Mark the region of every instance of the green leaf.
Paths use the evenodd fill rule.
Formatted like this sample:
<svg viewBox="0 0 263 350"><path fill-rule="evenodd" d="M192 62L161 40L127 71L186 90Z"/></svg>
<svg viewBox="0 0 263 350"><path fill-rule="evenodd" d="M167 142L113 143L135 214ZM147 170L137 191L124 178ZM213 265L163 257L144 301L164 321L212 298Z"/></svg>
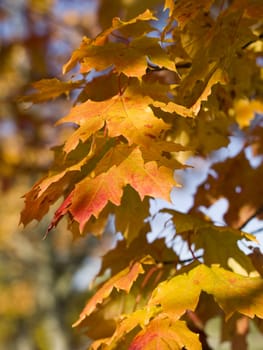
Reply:
<svg viewBox="0 0 263 350"><path fill-rule="evenodd" d="M189 245L194 244L196 250L200 249L204 249L203 257L204 261L207 265L218 264L225 268L231 267L231 259L234 259L244 270L247 275L251 272L255 270L248 256L240 250L237 244L238 241L244 238L255 242L257 241L254 236L238 230L228 227L217 226L208 220L202 219L193 215L185 214L171 210L163 210L173 215L172 219L175 225L176 233L182 236L187 241Z"/></svg>

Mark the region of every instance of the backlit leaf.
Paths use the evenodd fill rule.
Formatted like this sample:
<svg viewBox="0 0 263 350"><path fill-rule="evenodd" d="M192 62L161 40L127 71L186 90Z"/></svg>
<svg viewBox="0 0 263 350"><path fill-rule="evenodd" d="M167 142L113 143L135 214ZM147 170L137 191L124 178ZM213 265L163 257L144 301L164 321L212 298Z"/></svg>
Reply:
<svg viewBox="0 0 263 350"><path fill-rule="evenodd" d="M63 72L65 73L72 69L77 63L82 61L84 57L89 56L89 48L92 46L101 46L105 41L110 34L116 30L120 30L129 25L138 23L140 21L147 21L155 19L155 18L149 10L146 10L145 12L139 15L135 18L129 21L125 22L117 18L113 19L112 26L101 33L93 40L87 39L89 38L84 38L80 48L73 52L72 56L69 61L65 64L63 68ZM114 63L111 61L110 65Z"/></svg>
<svg viewBox="0 0 263 350"><path fill-rule="evenodd" d="M165 130L169 128L168 124L164 123L161 119L156 118L149 105L152 101L150 97L142 96L138 96L132 99L127 95L113 97L112 99L101 102L88 101L72 109L71 113L60 120L58 124L69 122L79 124L81 129L76 133L83 135L81 138L83 142L94 132L103 126L103 122L106 123L109 136L114 137L122 135L127 138L130 144L134 143L138 144L147 145L151 142L152 137L158 137Z"/></svg>
<svg viewBox="0 0 263 350"><path fill-rule="evenodd" d="M161 305L163 312L170 315L175 320L180 318L184 314L186 310L195 310L196 306L197 306L201 290L200 282L198 280L195 284L188 275L184 274L171 278L173 279L160 283L159 285L153 292L151 300L149 301L149 305Z"/></svg>
<svg viewBox="0 0 263 350"><path fill-rule="evenodd" d="M68 81L64 82L55 78L51 79L43 79L39 81L32 84L33 88L38 91L27 96L20 98L20 101L25 102L31 102L38 103L50 100L58 97L63 94L68 95L72 90L80 88L84 83L82 80L78 81Z"/></svg>
<svg viewBox="0 0 263 350"><path fill-rule="evenodd" d="M66 73L73 68L79 80L46 79L35 84L36 93L25 97L23 101L39 102L65 95L72 99L73 107L56 125L69 123L72 130L67 132L63 146L55 148L54 165L48 175L34 185L31 191L25 195L25 208L21 214L21 220L25 225L34 219L40 220L57 200L62 200L57 206L48 231L55 227L64 216L68 217L68 228L75 239L81 234L92 234L98 239L104 236L104 231L118 232L115 247L111 241L108 252L103 248L101 269L99 275L105 282L89 300L75 325L80 325L91 342L92 350L113 349L123 350L154 349L208 349L207 330L212 317L224 318L221 340L233 338L232 348L245 346L248 323L246 317L263 318L262 254L259 247L249 247L258 243L254 235L243 232L243 228L255 218L262 219L263 135L262 130L262 5L260 0L224 1L200 0L150 0L140 1L100 0L95 10L98 20L90 35L102 27L102 32L92 39L84 37L79 48L74 51L63 69ZM170 202L170 194L176 184L173 171L182 184L194 194L194 206L186 214L170 209L158 209L161 204L171 208L171 204L150 200L159 199ZM12 166L16 170L27 168L32 154L22 147L20 153L25 154L23 162L18 162L20 149L14 153L8 142L10 135L3 135L0 152L4 182ZM220 199L224 199L226 206L223 226L218 226L201 213ZM210 163L207 178L194 193L196 172L202 176ZM35 138L42 145L46 144L41 137L51 129L37 129L37 134L29 137L28 144ZM25 119L22 114L18 129L24 133L24 126L35 117L32 109ZM174 200L177 206L188 204L175 192ZM252 252L249 256L239 247L241 242ZM14 108L3 105L4 114ZM163 227L157 220L168 218ZM37 124L44 124L44 118L37 119ZM240 148L233 156L237 142ZM4 63L13 60L4 56ZM47 143L54 142L49 134ZM194 164L194 170L186 164Z"/></svg>
<svg viewBox="0 0 263 350"><path fill-rule="evenodd" d="M204 265L196 269L194 277L195 279L198 275L200 282L203 280L202 275L203 270L205 274L205 280L204 287L201 288L208 293L213 295L215 299L223 310L228 318L235 312L239 312L252 318L256 315L259 317L263 317L263 303L262 299L263 289L263 282L261 278L257 277L244 277L223 269L215 265L209 270Z"/></svg>
<svg viewBox="0 0 263 350"><path fill-rule="evenodd" d="M152 350L156 349L165 350L176 349L174 350L188 349L192 349L201 350L201 345L198 338L198 335L190 331L186 325L184 321L175 321L166 317L159 318L153 319L135 338L129 348L129 350Z"/></svg>
<svg viewBox="0 0 263 350"><path fill-rule="evenodd" d="M177 19L180 26L184 27L186 24L188 22L197 16L198 12L201 11L207 11L210 7L213 1L211 0L203 0L196 2L193 0L189 0L183 1L185 0L179 0L181 1L177 1L174 7L174 15L176 19Z"/></svg>
<svg viewBox="0 0 263 350"><path fill-rule="evenodd" d="M143 264L151 264L152 260L146 257L139 262L133 262L130 266L123 270L113 277L107 281L89 301L83 310L77 322L75 322L73 326L77 326L81 322L94 311L97 305L102 303L111 293L114 287L117 291L122 290L128 293L139 275L144 273Z"/></svg>
<svg viewBox="0 0 263 350"><path fill-rule="evenodd" d="M199 265L188 273L174 277L170 280L162 283L156 288L150 301L150 305L161 305L163 312L179 317L188 309L195 310L201 290L213 296L215 300L224 311L228 319L235 311L251 317L257 316L263 317L263 280L259 277L245 277L224 269L216 265L211 266L210 268L204 265ZM185 293L181 293L183 289Z"/></svg>
<svg viewBox="0 0 263 350"><path fill-rule="evenodd" d="M78 175L83 165L88 160L84 158L80 162L69 167L62 171L51 174L35 184L31 191L25 195L25 207L21 214L21 222L25 225L34 219L41 220L43 216L47 213L51 205L61 196L63 189L68 186L70 182L74 180Z"/></svg>
<svg viewBox="0 0 263 350"><path fill-rule="evenodd" d="M72 196L72 204L69 208L69 211L80 224L81 231L83 230L86 223L93 214L96 218L109 201L116 205L120 205L121 200L123 193L123 187L128 184L136 190L142 201L145 196L151 196L170 200L170 192L175 182L173 178L173 173L170 169L163 167L158 167L155 162L144 163L141 153L138 148L132 150L118 166L112 166L108 171L93 178L88 177L75 186ZM103 168L102 161L98 166ZM129 148L122 148L126 152Z"/></svg>
<svg viewBox="0 0 263 350"><path fill-rule="evenodd" d="M242 239L245 238L252 241L256 241L254 236L229 227L216 226L209 221L189 214L185 214L175 211L169 210L167 211L173 215L172 219L175 225L176 233L180 235L190 244L194 243L196 250L200 249L204 249L203 259L207 265L218 264L225 268L230 268L229 259L231 258L237 261L247 273L247 275L254 270L253 266L250 261L247 255L238 248L237 242Z"/></svg>
<svg viewBox="0 0 263 350"><path fill-rule="evenodd" d="M116 205L119 205L122 196L124 183L122 178L120 177L116 168L112 168L106 173L104 173L95 178L87 178L77 185L72 195L72 204L70 208L70 211L76 220L80 223L80 227L81 231L82 231L86 223L93 214L96 218L109 201Z"/></svg>

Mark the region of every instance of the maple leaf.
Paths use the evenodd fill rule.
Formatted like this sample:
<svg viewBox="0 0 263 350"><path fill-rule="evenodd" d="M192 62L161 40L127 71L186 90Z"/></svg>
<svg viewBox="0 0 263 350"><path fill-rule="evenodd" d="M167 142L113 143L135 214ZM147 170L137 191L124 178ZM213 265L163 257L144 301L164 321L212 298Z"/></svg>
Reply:
<svg viewBox="0 0 263 350"><path fill-rule="evenodd" d="M260 101L254 100L250 101L246 99L242 99L235 101L232 112L231 110L231 114L233 113L237 121L241 128L248 126L255 115L255 113L263 113L263 103Z"/></svg>
<svg viewBox="0 0 263 350"><path fill-rule="evenodd" d="M136 192L130 186L126 186L121 202L121 205L117 208L115 212L115 225L117 231L122 233L125 238L128 245L139 235L141 229L145 224L145 219L149 213L149 201L145 198L142 202L141 199ZM129 208L129 210L126 209Z"/></svg>
<svg viewBox="0 0 263 350"><path fill-rule="evenodd" d="M127 86L129 78L124 75L125 74L120 74L116 73L111 70L108 74L98 75L100 76L95 76L89 81L87 81L84 87L78 97L76 101L82 103L88 100L99 101L107 100L118 94L120 89L120 81L123 86Z"/></svg>
<svg viewBox="0 0 263 350"><path fill-rule="evenodd" d="M135 36L139 36L143 33L147 33L153 29L149 24L149 22L153 20L158 20L148 8L144 12L139 14L135 17L127 21L124 21L117 17L113 18L112 22L112 26L101 33L95 38L95 43L98 44L102 44L104 41L106 36L113 32L111 31L117 30L128 37L132 35ZM141 27L142 23L144 24L148 24L147 28L146 26ZM148 28L147 32L145 29ZM141 32L142 27L143 31Z"/></svg>
<svg viewBox="0 0 263 350"><path fill-rule="evenodd" d="M200 11L208 11L213 2L212 0L202 0L198 2L198 3L192 0L178 0L173 8L173 14L176 19L181 27L183 28L188 22L192 20L197 16Z"/></svg>
<svg viewBox="0 0 263 350"><path fill-rule="evenodd" d="M115 331L112 336L104 339L100 339L96 341L91 344L91 349L96 350L106 345L108 349L113 349L119 343L123 336L135 329L139 324L142 327L149 322L149 319L156 313L156 309L154 307L145 309L137 310L132 313L127 315L123 315L121 319L117 323Z"/></svg>
<svg viewBox="0 0 263 350"><path fill-rule="evenodd" d="M199 300L199 296L201 291L200 286L200 282L194 283L188 275L185 274L174 277L170 280L160 283L154 291L153 290L152 296L149 302L149 305L162 305L162 312L169 314L174 320L178 319L185 313L186 309L194 311L197 306ZM181 292L184 291L184 293Z"/></svg>
<svg viewBox="0 0 263 350"><path fill-rule="evenodd" d="M103 125L103 120L106 124L109 137L116 137L121 135L127 138L130 144L134 143L148 146L152 141L152 137L158 138L161 133L169 128L169 125L156 117L149 106L152 101L151 97L141 96L129 97L128 92L121 96L116 96L109 100L98 102L88 101L72 109L70 114L61 119L57 124L69 122L78 124L80 127L77 131L77 135L81 135L81 140L84 142L91 134L100 129ZM76 142L76 136L74 136L73 140L69 141L75 146ZM68 151L70 150L69 144L67 147Z"/></svg>
<svg viewBox="0 0 263 350"><path fill-rule="evenodd" d="M195 310L201 290L213 295L215 300L224 311L228 319L235 312L239 312L250 317L258 316L262 318L263 314L262 291L263 283L262 278L256 277L245 277L226 270L216 265L212 265L210 268L204 265L199 265L191 270L189 273L173 277L171 280L163 282L154 290L151 300L149 301L149 305L161 305L164 312L178 318L188 309ZM186 292L181 294L182 289Z"/></svg>
<svg viewBox="0 0 263 350"><path fill-rule="evenodd" d="M31 190L24 196L25 200L25 208L22 210L21 215L20 222L26 225L34 219L41 220L43 216L47 213L50 207L62 194L64 188L68 187L70 183L76 179L82 167L88 159L84 157L80 162L69 167L64 170L58 172L52 173L48 176L37 182Z"/></svg>
<svg viewBox="0 0 263 350"><path fill-rule="evenodd" d="M43 79L39 81L32 84L32 87L38 91L27 96L21 97L18 101L25 102L31 102L38 103L50 100L58 97L63 94L68 95L72 90L77 89L83 86L84 82L83 80L75 81L68 81L64 82L54 78L50 79Z"/></svg>
<svg viewBox="0 0 263 350"><path fill-rule="evenodd" d="M175 182L172 171L170 169L163 167L158 168L155 162L144 163L140 150L136 148L132 151L125 146L119 147L120 152L124 153L122 156L124 160L117 166L115 165L111 166L108 164L108 156L97 165L98 169L102 170L104 161L110 169L93 178L87 177L75 186L71 196L72 202L68 210L79 223L82 232L85 225L93 214L96 218L109 201L116 205L120 205L121 199L123 192L123 187L128 184L136 190L142 201L145 196L159 197L170 201L170 192ZM119 149L115 147L115 153Z"/></svg>
<svg viewBox="0 0 263 350"><path fill-rule="evenodd" d="M149 350L153 349L168 350L172 349L177 350L181 350L182 348L191 349L201 350L201 345L198 338L198 335L190 331L186 325L184 321L176 321L164 316L153 319L141 332L140 331L130 345L129 350Z"/></svg>
<svg viewBox="0 0 263 350"><path fill-rule="evenodd" d="M222 162L215 164L213 168L217 174L216 180L213 176L209 175L207 179L198 189L198 191L195 197L195 209L199 206L201 201L204 206L208 207L219 198L225 197L232 204L224 216L224 218L228 224L233 227L239 227L246 221L248 217L256 212L262 205L262 191L261 187L255 187L254 184L260 182L263 174L263 167L261 163L256 170L250 164L246 157L245 151L241 150L234 158L230 158ZM205 183L209 185L209 192L207 189ZM239 187L239 191L235 190Z"/></svg>
<svg viewBox="0 0 263 350"><path fill-rule="evenodd" d="M120 96L112 108L107 111L107 125L109 136L114 137L122 135L127 138L129 144L136 143L147 147L152 142L152 138L154 137L158 138L161 133L169 128L169 125L155 116L149 105L153 101L148 97L138 96L132 99L130 97Z"/></svg>
<svg viewBox="0 0 263 350"><path fill-rule="evenodd" d="M121 271L116 275L109 279L99 290L89 301L83 310L77 322L74 323L73 326L74 327L78 325L88 316L94 311L97 305L102 303L111 293L114 287L117 291L122 290L128 293L139 275L144 273L143 264L152 264L153 261L149 256L144 258L140 261L136 261L130 264L130 266Z"/></svg>
<svg viewBox="0 0 263 350"><path fill-rule="evenodd" d="M120 30L124 28L133 24L135 27L134 29L136 34L136 25L141 21L147 21L156 19L148 9L145 12L132 19L129 21L122 21L118 18L114 18L112 22L112 26L101 33L93 40L86 38L84 38L80 47L80 48L74 51L69 61L64 65L63 69L63 73L65 73L72 69L77 63L77 62L81 62L84 58L90 54L90 48L95 46L99 46L103 45L108 36L117 30ZM152 28L149 25L148 30L144 25L142 35L146 31L151 31ZM111 61L110 65L114 63ZM102 58L104 62L104 58L102 57Z"/></svg>
<svg viewBox="0 0 263 350"><path fill-rule="evenodd" d="M237 242L242 239L245 238L252 241L257 242L256 238L254 236L233 228L217 226L213 224L210 221L202 219L193 215L181 213L171 210L163 210L173 215L172 219L175 225L176 234L181 235L188 243L190 246L193 242L196 250L200 249L204 249L203 259L207 265L218 264L225 268L230 268L230 258L234 259L248 274L255 270L248 256L241 251L238 247ZM219 245L221 249L217 249Z"/></svg>
<svg viewBox="0 0 263 350"><path fill-rule="evenodd" d="M122 178L119 174L116 167L112 167L107 173L103 173L99 175L95 178L87 178L83 180L83 181L76 185L74 192L72 194L72 204L70 207L70 212L74 217L80 224L81 231L83 231L84 227L86 223L93 214L96 218L109 201L116 205L120 205L120 203L123 191L124 182Z"/></svg>
<svg viewBox="0 0 263 350"><path fill-rule="evenodd" d="M262 89L260 60L262 48L260 20L262 5L260 0L237 1L220 4L211 0L186 0L170 1L145 0L120 7L120 1L112 1L108 12L120 11L124 19L114 18L111 25L93 39L84 38L79 49L75 50L63 69L65 73L80 63L79 73L85 75L83 80L63 82L56 79L43 80L35 84L37 92L23 100L39 102L78 90L74 108L56 124L69 123L77 127L55 153L55 167L25 195L25 208L21 214L21 220L25 225L33 219L40 220L47 212L51 204L61 197L65 198L56 211L48 230L52 230L66 214L70 218L68 227L75 237L85 232L101 236L110 214L114 219L115 229L123 234L123 238L112 251L104 256L100 275L110 268L113 275L89 300L75 325L87 327L87 336L95 340L90 349L164 349L201 348L197 335L190 331L181 319L187 319L205 337L205 322L220 314L219 307L224 311L227 319L235 313L263 318L262 277L251 277L257 270L262 274L260 250L255 250L249 257L240 250L237 243L243 238L255 241L254 237L234 228L243 226L250 217L262 215L262 191L256 186L262 179L262 165L254 168L249 164L246 152L249 147L261 155L262 134L258 115L251 124L254 114L262 111ZM203 206L209 206L219 198L225 197L230 205L224 218L231 227L218 227L208 220L170 210L164 210L171 214L176 234L187 243L193 257L191 264L185 265L162 238L151 243L146 239L150 228L148 219L149 198L161 198L169 202L171 189L176 185L173 175L173 170L187 167L179 162L192 155L209 156L210 152L228 144L237 122L242 129L245 148L234 158L212 166L217 177L210 176L197 192L193 212ZM98 16L102 28L108 20L105 8L109 2L102 0ZM202 264L195 258L193 250L203 249ZM150 10L131 18L148 5L154 9L156 18ZM168 13L167 23L162 22L161 5ZM154 27L153 23L157 18L160 22ZM225 329L232 327L225 323Z"/></svg>
<svg viewBox="0 0 263 350"><path fill-rule="evenodd" d="M207 271L207 280L203 289L208 293L213 295L218 304L224 311L228 319L235 311L253 318L256 314L259 318L263 316L262 290L263 283L262 278L256 277L244 277L229 271L223 269L215 265L209 270L203 266L200 269ZM199 273L202 281L201 271L195 271Z"/></svg>
<svg viewBox="0 0 263 350"><path fill-rule="evenodd" d="M87 73L94 69L98 71L102 71L112 66L116 72L123 73L128 76L140 77L144 75L148 66L147 58L149 58L156 64L174 70L175 66L166 53L160 46L158 38L151 38L146 36L142 36L126 43L112 42L105 43L104 45L97 45L92 42L86 45L82 52L81 59L81 64L80 73Z"/></svg>
<svg viewBox="0 0 263 350"><path fill-rule="evenodd" d="M195 236L194 234L192 242L196 244L195 245L196 249L203 248L204 250L204 254L203 256L205 263L209 265L218 263L221 267L227 268L231 267L231 262L233 258L245 271L247 275L255 270L249 259L247 255L242 252L239 248L237 243L240 239L249 237L250 240L256 240L254 236L247 235L237 230L232 229L227 227L211 227L200 230ZM217 247L220 246L220 249Z"/></svg>
<svg viewBox="0 0 263 350"><path fill-rule="evenodd" d="M147 67L147 63L146 56L139 51L130 43L128 45L121 43L108 43L104 46L92 46L87 48L85 57L83 57L81 67L81 73L88 73L93 67L97 70L103 70L109 67L113 66L115 71L119 73L121 72L129 76L142 76L145 72Z"/></svg>

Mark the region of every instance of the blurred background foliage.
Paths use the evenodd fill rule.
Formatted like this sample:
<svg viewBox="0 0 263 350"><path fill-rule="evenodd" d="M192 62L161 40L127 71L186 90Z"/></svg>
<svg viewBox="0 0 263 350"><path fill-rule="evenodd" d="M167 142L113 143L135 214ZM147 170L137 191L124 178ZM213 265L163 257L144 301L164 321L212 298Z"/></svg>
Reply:
<svg viewBox="0 0 263 350"><path fill-rule="evenodd" d="M93 259L92 267L87 273L87 282L98 264L98 256L108 244L107 234L100 244L94 239L86 238L73 243L72 238L63 223L54 235L50 235L47 240L42 240L49 218L40 224L34 223L24 230L19 224L19 218L23 203L22 197L39 177L48 170L53 157L51 147L61 143L67 134L67 130L54 127L54 122L68 111L70 103L65 97L56 101L32 106L19 104L16 99L27 91L31 83L42 78L62 77L61 67L68 59L73 49L77 47L84 35L94 37L105 23L104 13L107 2L72 0L0 0L0 178L1 190L0 213L0 349L29 350L51 350L83 349L82 337L71 330L71 325L76 319L87 297L87 293L77 281L78 273L89 259ZM113 1L113 7L117 12L120 1Z"/></svg>

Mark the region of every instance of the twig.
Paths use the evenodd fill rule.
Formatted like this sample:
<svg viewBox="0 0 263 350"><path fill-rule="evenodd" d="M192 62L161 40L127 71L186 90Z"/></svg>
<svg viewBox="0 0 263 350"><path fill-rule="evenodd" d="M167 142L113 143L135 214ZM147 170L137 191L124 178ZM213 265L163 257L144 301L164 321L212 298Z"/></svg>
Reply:
<svg viewBox="0 0 263 350"><path fill-rule="evenodd" d="M172 265L178 264L182 264L190 262L194 260L197 260L203 257L202 255L199 255L197 256L185 259L179 260L173 260L161 261L157 261L157 263L160 263L164 265L174 264Z"/></svg>
<svg viewBox="0 0 263 350"><path fill-rule="evenodd" d="M249 233L254 234L262 233L263 231L263 227L258 229L257 229Z"/></svg>

